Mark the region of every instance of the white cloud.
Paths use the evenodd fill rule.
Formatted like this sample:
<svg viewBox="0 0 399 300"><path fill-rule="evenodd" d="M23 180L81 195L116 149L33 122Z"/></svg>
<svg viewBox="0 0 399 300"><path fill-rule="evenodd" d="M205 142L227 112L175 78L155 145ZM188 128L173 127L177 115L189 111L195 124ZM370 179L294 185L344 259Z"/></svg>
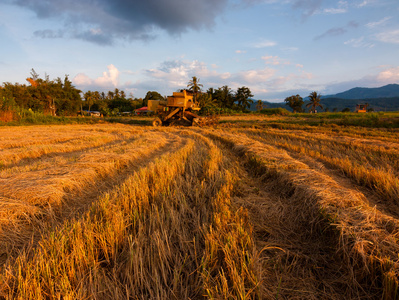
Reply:
<svg viewBox="0 0 399 300"><path fill-rule="evenodd" d="M294 88L298 86L300 82L307 81L313 77L312 74L303 71L303 65L297 64L292 64L276 56L264 56L262 58L267 65L263 67L232 72L221 72L220 68L198 61L192 61L180 59L176 60L166 61L156 68L143 70L143 72L147 78L145 81L135 85L142 94L146 90L153 90L155 89L163 94L167 94L174 90L186 87L188 82L192 76L196 76L200 79L200 83L204 85L205 90L211 87L216 88L227 85L234 90L242 86L248 86L256 97L266 97L267 92L275 93ZM282 65L289 65L291 69L284 68L280 69Z"/></svg>
<svg viewBox="0 0 399 300"><path fill-rule="evenodd" d="M82 73L78 73L73 79L73 83L78 86L86 86L91 85L93 81L86 75Z"/></svg>
<svg viewBox="0 0 399 300"><path fill-rule="evenodd" d="M390 68L380 72L377 76L377 80L384 83L390 83L399 82L399 66L397 67Z"/></svg>
<svg viewBox="0 0 399 300"><path fill-rule="evenodd" d="M256 85L256 84L265 82L270 79L275 75L276 71L276 70L269 68L263 68L265 69L252 70L242 71L238 73L237 74L235 80L243 83L248 84Z"/></svg>
<svg viewBox="0 0 399 300"><path fill-rule="evenodd" d="M108 73L107 71L103 72L102 76L95 79L93 79L89 78L86 74L82 73L77 74L72 80L74 84L81 88L83 87L86 88L101 88L105 89L110 88L116 88L119 84L119 75L120 73L118 69L112 64L111 64L107 66L108 70Z"/></svg>
<svg viewBox="0 0 399 300"><path fill-rule="evenodd" d="M359 8L367 6L371 4L372 3L374 3L374 0L366 0L362 1L363 2L357 4L357 8L358 6Z"/></svg>
<svg viewBox="0 0 399 300"><path fill-rule="evenodd" d="M294 52L299 50L299 48L297 47L285 47L281 49L285 52Z"/></svg>
<svg viewBox="0 0 399 300"><path fill-rule="evenodd" d="M100 77L93 79L83 73L79 73L73 80L74 84L83 90L95 90L104 91L111 90L117 87L128 92L134 92L134 96L143 97L148 90L155 90L159 92L163 95L170 95L173 91L186 87L189 80L194 76L198 77L205 90L211 87L217 88L227 85L234 90L242 86L248 86L257 98L263 98L270 93L281 93L286 90L298 88L305 80L305 82L312 78L312 74L303 71L303 65L297 64L292 64L276 56L263 56L266 65L257 69L250 69L233 72L222 72L219 66L195 60L194 61L183 59L170 60L162 63L157 67L149 69L145 69L134 73L121 72L126 76L130 76L129 81L119 86L119 70L113 65L109 65L107 71L103 73ZM286 65L290 67L281 68L282 65Z"/></svg>
<svg viewBox="0 0 399 300"><path fill-rule="evenodd" d="M210 79L210 81L214 81L216 79L226 79L231 76L229 72L220 73L216 71L217 67L216 65L211 65L212 70L210 70L204 62L197 61L177 60L165 61L167 62L162 63L160 67L152 69L144 70L144 74L152 80L160 80L164 82L167 82L167 86L174 89L179 88L185 87L188 81L192 76L196 76L199 78Z"/></svg>
<svg viewBox="0 0 399 300"><path fill-rule="evenodd" d="M331 8L327 9L324 9L324 13L329 14L341 14L346 13L349 11L345 8Z"/></svg>
<svg viewBox="0 0 399 300"><path fill-rule="evenodd" d="M93 81L98 85L103 86L107 86L111 85L115 87L119 84L119 75L120 73L118 69L112 64L108 66L107 65L108 71L109 72L103 72L103 76L96 79Z"/></svg>
<svg viewBox="0 0 399 300"><path fill-rule="evenodd" d="M384 25L387 21L391 19L393 17L387 16L389 17L386 17L380 20L375 22L371 22L367 24L366 23L366 27L371 28L380 27L378 26Z"/></svg>
<svg viewBox="0 0 399 300"><path fill-rule="evenodd" d="M365 41L364 37L359 37L361 38L356 38L349 40L343 43L346 45L356 48L371 48L375 46L373 43L367 42Z"/></svg>
<svg viewBox="0 0 399 300"><path fill-rule="evenodd" d="M256 48L260 48L273 47L277 45L277 43L273 41L267 40L260 40L262 41L253 44L253 47Z"/></svg>
<svg viewBox="0 0 399 300"><path fill-rule="evenodd" d="M379 66L380 71L373 74L370 74L359 79L352 80L343 82L339 82L331 83L327 85L328 87L326 92L329 94L333 94L344 91L350 89L354 87L379 87L387 84L398 83L399 81L399 66L393 67L395 66Z"/></svg>
<svg viewBox="0 0 399 300"><path fill-rule="evenodd" d="M291 62L282 59L277 56L264 56L263 55L262 60L264 60L266 64L275 65L289 65L290 63Z"/></svg>
<svg viewBox="0 0 399 300"><path fill-rule="evenodd" d="M243 54L247 52L248 51L242 50L236 50L235 53L239 54Z"/></svg>
<svg viewBox="0 0 399 300"><path fill-rule="evenodd" d="M338 7L334 8L327 8L323 10L324 13L329 14L338 14L347 13L348 11L348 5L347 1L339 1L338 3Z"/></svg>
<svg viewBox="0 0 399 300"><path fill-rule="evenodd" d="M399 29L395 29L397 30L393 30L380 33L376 35L377 40L381 41L386 43L399 44Z"/></svg>
<svg viewBox="0 0 399 300"><path fill-rule="evenodd" d="M384 4L384 1L380 0L362 0L364 1L359 1L356 3L355 1L354 5L359 8L365 7L368 6L379 5ZM389 1L388 2L389 4Z"/></svg>

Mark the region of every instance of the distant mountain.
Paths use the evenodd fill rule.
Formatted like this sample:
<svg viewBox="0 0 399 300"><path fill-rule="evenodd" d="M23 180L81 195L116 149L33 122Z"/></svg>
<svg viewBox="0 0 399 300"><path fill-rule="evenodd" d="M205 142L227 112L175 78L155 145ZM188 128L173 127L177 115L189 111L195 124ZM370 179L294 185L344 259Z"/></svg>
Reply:
<svg viewBox="0 0 399 300"><path fill-rule="evenodd" d="M276 108L281 107L289 109L289 108L285 103L285 102L278 103L274 103L262 100L264 108ZM254 102L252 103L250 109L248 110L254 111L256 110L257 100L253 99Z"/></svg>
<svg viewBox="0 0 399 300"><path fill-rule="evenodd" d="M323 110L318 109L319 111L323 111L327 108L330 112L337 111L339 112L348 107L354 113L357 104L363 104L368 103L368 107L374 109L374 111L399 111L399 97L393 97L387 98L383 98L361 99L353 99L331 98L322 98L321 102L320 102L323 106ZM293 110L283 102L277 103L271 103L263 100L264 108L274 108L281 107L291 111ZM250 110L255 111L256 109L256 101L251 106ZM303 107L307 112L309 108L306 108L307 101L306 99Z"/></svg>
<svg viewBox="0 0 399 300"><path fill-rule="evenodd" d="M333 95L322 96L322 100L321 103L324 108L328 108L331 111L341 111L346 108L348 108L354 111L357 104L368 103L370 108L372 108L376 111L399 111L399 84L390 84L377 88L360 88L358 87ZM291 110L284 102L274 103L263 101L265 107L270 108L282 107ZM256 101L251 106L250 110L256 110ZM305 105L302 107L305 108L308 98L304 96Z"/></svg>
<svg viewBox="0 0 399 300"><path fill-rule="evenodd" d="M391 84L377 88L362 88L358 87L333 95L329 95L321 97L323 98L329 98L352 99L365 99L382 98L386 98L399 97L399 84Z"/></svg>
<svg viewBox="0 0 399 300"><path fill-rule="evenodd" d="M351 111L355 111L356 105L359 104L363 104L368 103L368 107L374 109L374 111L399 111L399 97L379 97L381 98L361 99L353 99L331 98L322 98L321 103L324 109L327 108L331 111L341 111L345 108L349 108Z"/></svg>

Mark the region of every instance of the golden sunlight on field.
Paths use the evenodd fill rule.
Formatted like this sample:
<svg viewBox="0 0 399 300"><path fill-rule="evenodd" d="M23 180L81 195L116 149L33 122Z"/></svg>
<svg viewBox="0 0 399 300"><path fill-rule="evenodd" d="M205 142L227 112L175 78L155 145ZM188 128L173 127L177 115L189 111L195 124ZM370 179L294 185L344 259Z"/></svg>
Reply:
<svg viewBox="0 0 399 300"><path fill-rule="evenodd" d="M318 127L288 124L273 128L253 119L251 123L225 123L213 128L152 127L115 124L9 127L0 128L0 299L289 299L393 299L398 297L399 254L399 131L332 126Z"/></svg>

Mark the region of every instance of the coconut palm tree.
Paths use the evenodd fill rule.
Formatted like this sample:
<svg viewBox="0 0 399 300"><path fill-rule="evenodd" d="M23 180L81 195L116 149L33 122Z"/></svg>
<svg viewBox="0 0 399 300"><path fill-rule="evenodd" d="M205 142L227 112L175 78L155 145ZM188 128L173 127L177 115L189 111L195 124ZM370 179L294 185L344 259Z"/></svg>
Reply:
<svg viewBox="0 0 399 300"><path fill-rule="evenodd" d="M84 95L85 103L88 107L88 111L90 115L91 106L94 104L95 97L94 92L93 92L89 90L90 91L87 91Z"/></svg>
<svg viewBox="0 0 399 300"><path fill-rule="evenodd" d="M310 102L307 105L306 103L306 107L311 107L310 111L314 113L316 112L316 108L319 107L322 109L323 109L323 107L320 103L321 99L321 95L314 91L315 92L311 92L308 97Z"/></svg>
<svg viewBox="0 0 399 300"><path fill-rule="evenodd" d="M195 75L194 77L193 75L192 80L189 81L187 86L192 93L193 93L194 101L198 100L197 99L197 96L200 92L201 94L201 90L203 86L203 85L199 83L199 77L198 79Z"/></svg>
<svg viewBox="0 0 399 300"><path fill-rule="evenodd" d="M243 86L243 87L237 89L237 91L235 94L235 100L242 111L244 111L248 108L250 107L253 102L253 100L249 98L253 97L253 95L248 87Z"/></svg>

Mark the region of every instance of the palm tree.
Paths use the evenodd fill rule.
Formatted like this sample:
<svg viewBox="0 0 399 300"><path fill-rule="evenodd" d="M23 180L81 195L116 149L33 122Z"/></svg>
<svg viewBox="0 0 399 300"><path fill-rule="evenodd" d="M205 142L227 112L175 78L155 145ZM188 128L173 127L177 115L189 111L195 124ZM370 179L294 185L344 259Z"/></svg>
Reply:
<svg viewBox="0 0 399 300"><path fill-rule="evenodd" d="M316 108L319 107L322 109L323 109L323 107L320 103L321 99L321 95L314 91L315 92L311 92L309 96L308 95L310 103L306 104L306 107L311 107L311 109L310 111L314 113L316 112Z"/></svg>
<svg viewBox="0 0 399 300"><path fill-rule="evenodd" d="M213 97L214 97L220 106L224 108L228 108L232 109L234 106L234 96L232 91L226 84L225 86L218 88L215 92Z"/></svg>
<svg viewBox="0 0 399 300"><path fill-rule="evenodd" d="M191 92L192 92L194 97L194 101L198 100L197 99L197 94L200 93L203 86L202 84L199 84L199 77L198 79L195 75L194 77L193 75L192 80L189 81L187 86Z"/></svg>
<svg viewBox="0 0 399 300"><path fill-rule="evenodd" d="M124 99L126 98L126 94L125 91L121 90L120 93L120 97Z"/></svg>
<svg viewBox="0 0 399 300"><path fill-rule="evenodd" d="M95 92L93 92L89 90L90 91L87 91L84 95L85 103L88 107L88 111L90 115L90 111L91 107L94 103L95 98L94 93Z"/></svg>
<svg viewBox="0 0 399 300"><path fill-rule="evenodd" d="M243 87L237 89L237 91L235 95L235 99L242 111L244 111L248 108L250 107L253 102L253 100L249 98L253 97L253 95L248 87L243 86Z"/></svg>

